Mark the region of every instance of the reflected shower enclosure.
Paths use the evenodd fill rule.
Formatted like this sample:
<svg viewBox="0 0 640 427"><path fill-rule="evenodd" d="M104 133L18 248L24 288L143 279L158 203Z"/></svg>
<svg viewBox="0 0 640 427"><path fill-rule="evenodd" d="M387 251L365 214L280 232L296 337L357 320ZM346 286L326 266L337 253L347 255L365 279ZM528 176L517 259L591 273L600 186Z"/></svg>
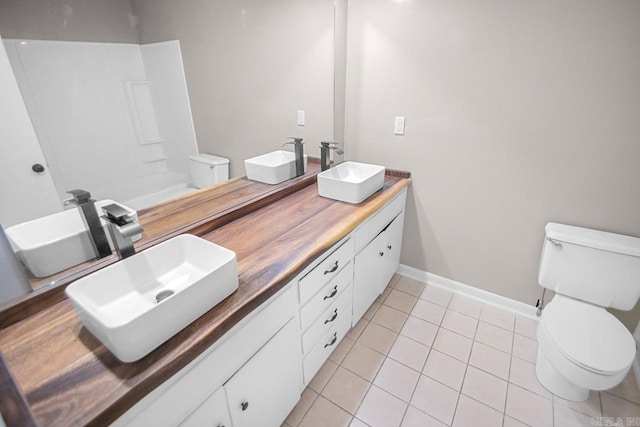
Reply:
<svg viewBox="0 0 640 427"><path fill-rule="evenodd" d="M110 198L120 201L135 210L160 202L164 193L172 197L189 191L188 157L198 152L189 102L179 41L144 44L4 39L4 45L52 175L60 200L67 198L66 190L77 188L88 188L96 199Z"/></svg>

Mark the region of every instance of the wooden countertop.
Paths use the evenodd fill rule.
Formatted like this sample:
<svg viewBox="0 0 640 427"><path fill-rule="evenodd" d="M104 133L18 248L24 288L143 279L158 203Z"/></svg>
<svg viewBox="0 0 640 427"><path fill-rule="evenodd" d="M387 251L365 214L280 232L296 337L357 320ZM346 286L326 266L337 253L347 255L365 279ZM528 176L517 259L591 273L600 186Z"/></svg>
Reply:
<svg viewBox="0 0 640 427"><path fill-rule="evenodd" d="M134 363L121 363L82 325L69 300L64 300L0 331L0 352L38 425L104 425L112 422L153 389L168 379L200 354L249 313L277 292L323 252L352 231L356 226L409 185L408 174L386 174L384 188L358 206L318 197L316 185L310 185L215 229L204 223L195 229L201 237L235 251L238 259L239 287L236 292L142 359Z"/></svg>

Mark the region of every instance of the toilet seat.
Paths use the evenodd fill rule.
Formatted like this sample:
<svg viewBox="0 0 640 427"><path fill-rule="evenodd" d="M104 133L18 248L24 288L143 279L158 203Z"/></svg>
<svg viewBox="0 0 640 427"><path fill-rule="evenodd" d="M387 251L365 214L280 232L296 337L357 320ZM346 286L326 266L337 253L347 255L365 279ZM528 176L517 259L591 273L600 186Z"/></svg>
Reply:
<svg viewBox="0 0 640 427"><path fill-rule="evenodd" d="M628 369L632 362L636 351L635 342L631 334L622 323L602 307L556 294L552 301L545 307L541 322L548 336L553 342L557 350L573 363L591 372L606 376L615 375Z"/></svg>

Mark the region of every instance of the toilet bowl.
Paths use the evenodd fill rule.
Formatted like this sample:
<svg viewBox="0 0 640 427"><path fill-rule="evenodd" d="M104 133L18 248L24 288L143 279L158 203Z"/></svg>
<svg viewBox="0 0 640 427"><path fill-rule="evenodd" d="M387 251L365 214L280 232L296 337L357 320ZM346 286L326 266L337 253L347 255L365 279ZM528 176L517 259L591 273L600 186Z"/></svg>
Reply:
<svg viewBox="0 0 640 427"><path fill-rule="evenodd" d="M539 380L549 391L564 399L576 401L587 400L590 390L604 390L614 387L624 379L632 364L636 351L634 338L624 325L603 308L561 295L557 295L545 308L537 329L538 349L536 372Z"/></svg>
<svg viewBox="0 0 640 427"><path fill-rule="evenodd" d="M640 296L640 238L560 224L550 223L544 228L546 233L540 261L539 278L540 285L556 292L552 301L545 306L537 329L538 349L536 364L536 373L539 380L550 392L564 399L578 401L587 400L590 390L604 390L614 387L622 381L632 365L636 352L635 340L627 328L605 309L611 307L622 310L631 310Z"/></svg>

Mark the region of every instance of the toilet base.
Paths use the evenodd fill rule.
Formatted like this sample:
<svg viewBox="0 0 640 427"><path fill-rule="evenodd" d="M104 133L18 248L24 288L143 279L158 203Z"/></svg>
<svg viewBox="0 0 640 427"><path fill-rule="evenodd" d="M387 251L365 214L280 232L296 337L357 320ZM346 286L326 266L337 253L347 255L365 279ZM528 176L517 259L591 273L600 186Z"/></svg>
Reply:
<svg viewBox="0 0 640 427"><path fill-rule="evenodd" d="M574 401L584 401L588 399L590 390L576 385L565 379L551 364L539 348L536 363L536 374L538 379L543 386L552 393L563 399Z"/></svg>

